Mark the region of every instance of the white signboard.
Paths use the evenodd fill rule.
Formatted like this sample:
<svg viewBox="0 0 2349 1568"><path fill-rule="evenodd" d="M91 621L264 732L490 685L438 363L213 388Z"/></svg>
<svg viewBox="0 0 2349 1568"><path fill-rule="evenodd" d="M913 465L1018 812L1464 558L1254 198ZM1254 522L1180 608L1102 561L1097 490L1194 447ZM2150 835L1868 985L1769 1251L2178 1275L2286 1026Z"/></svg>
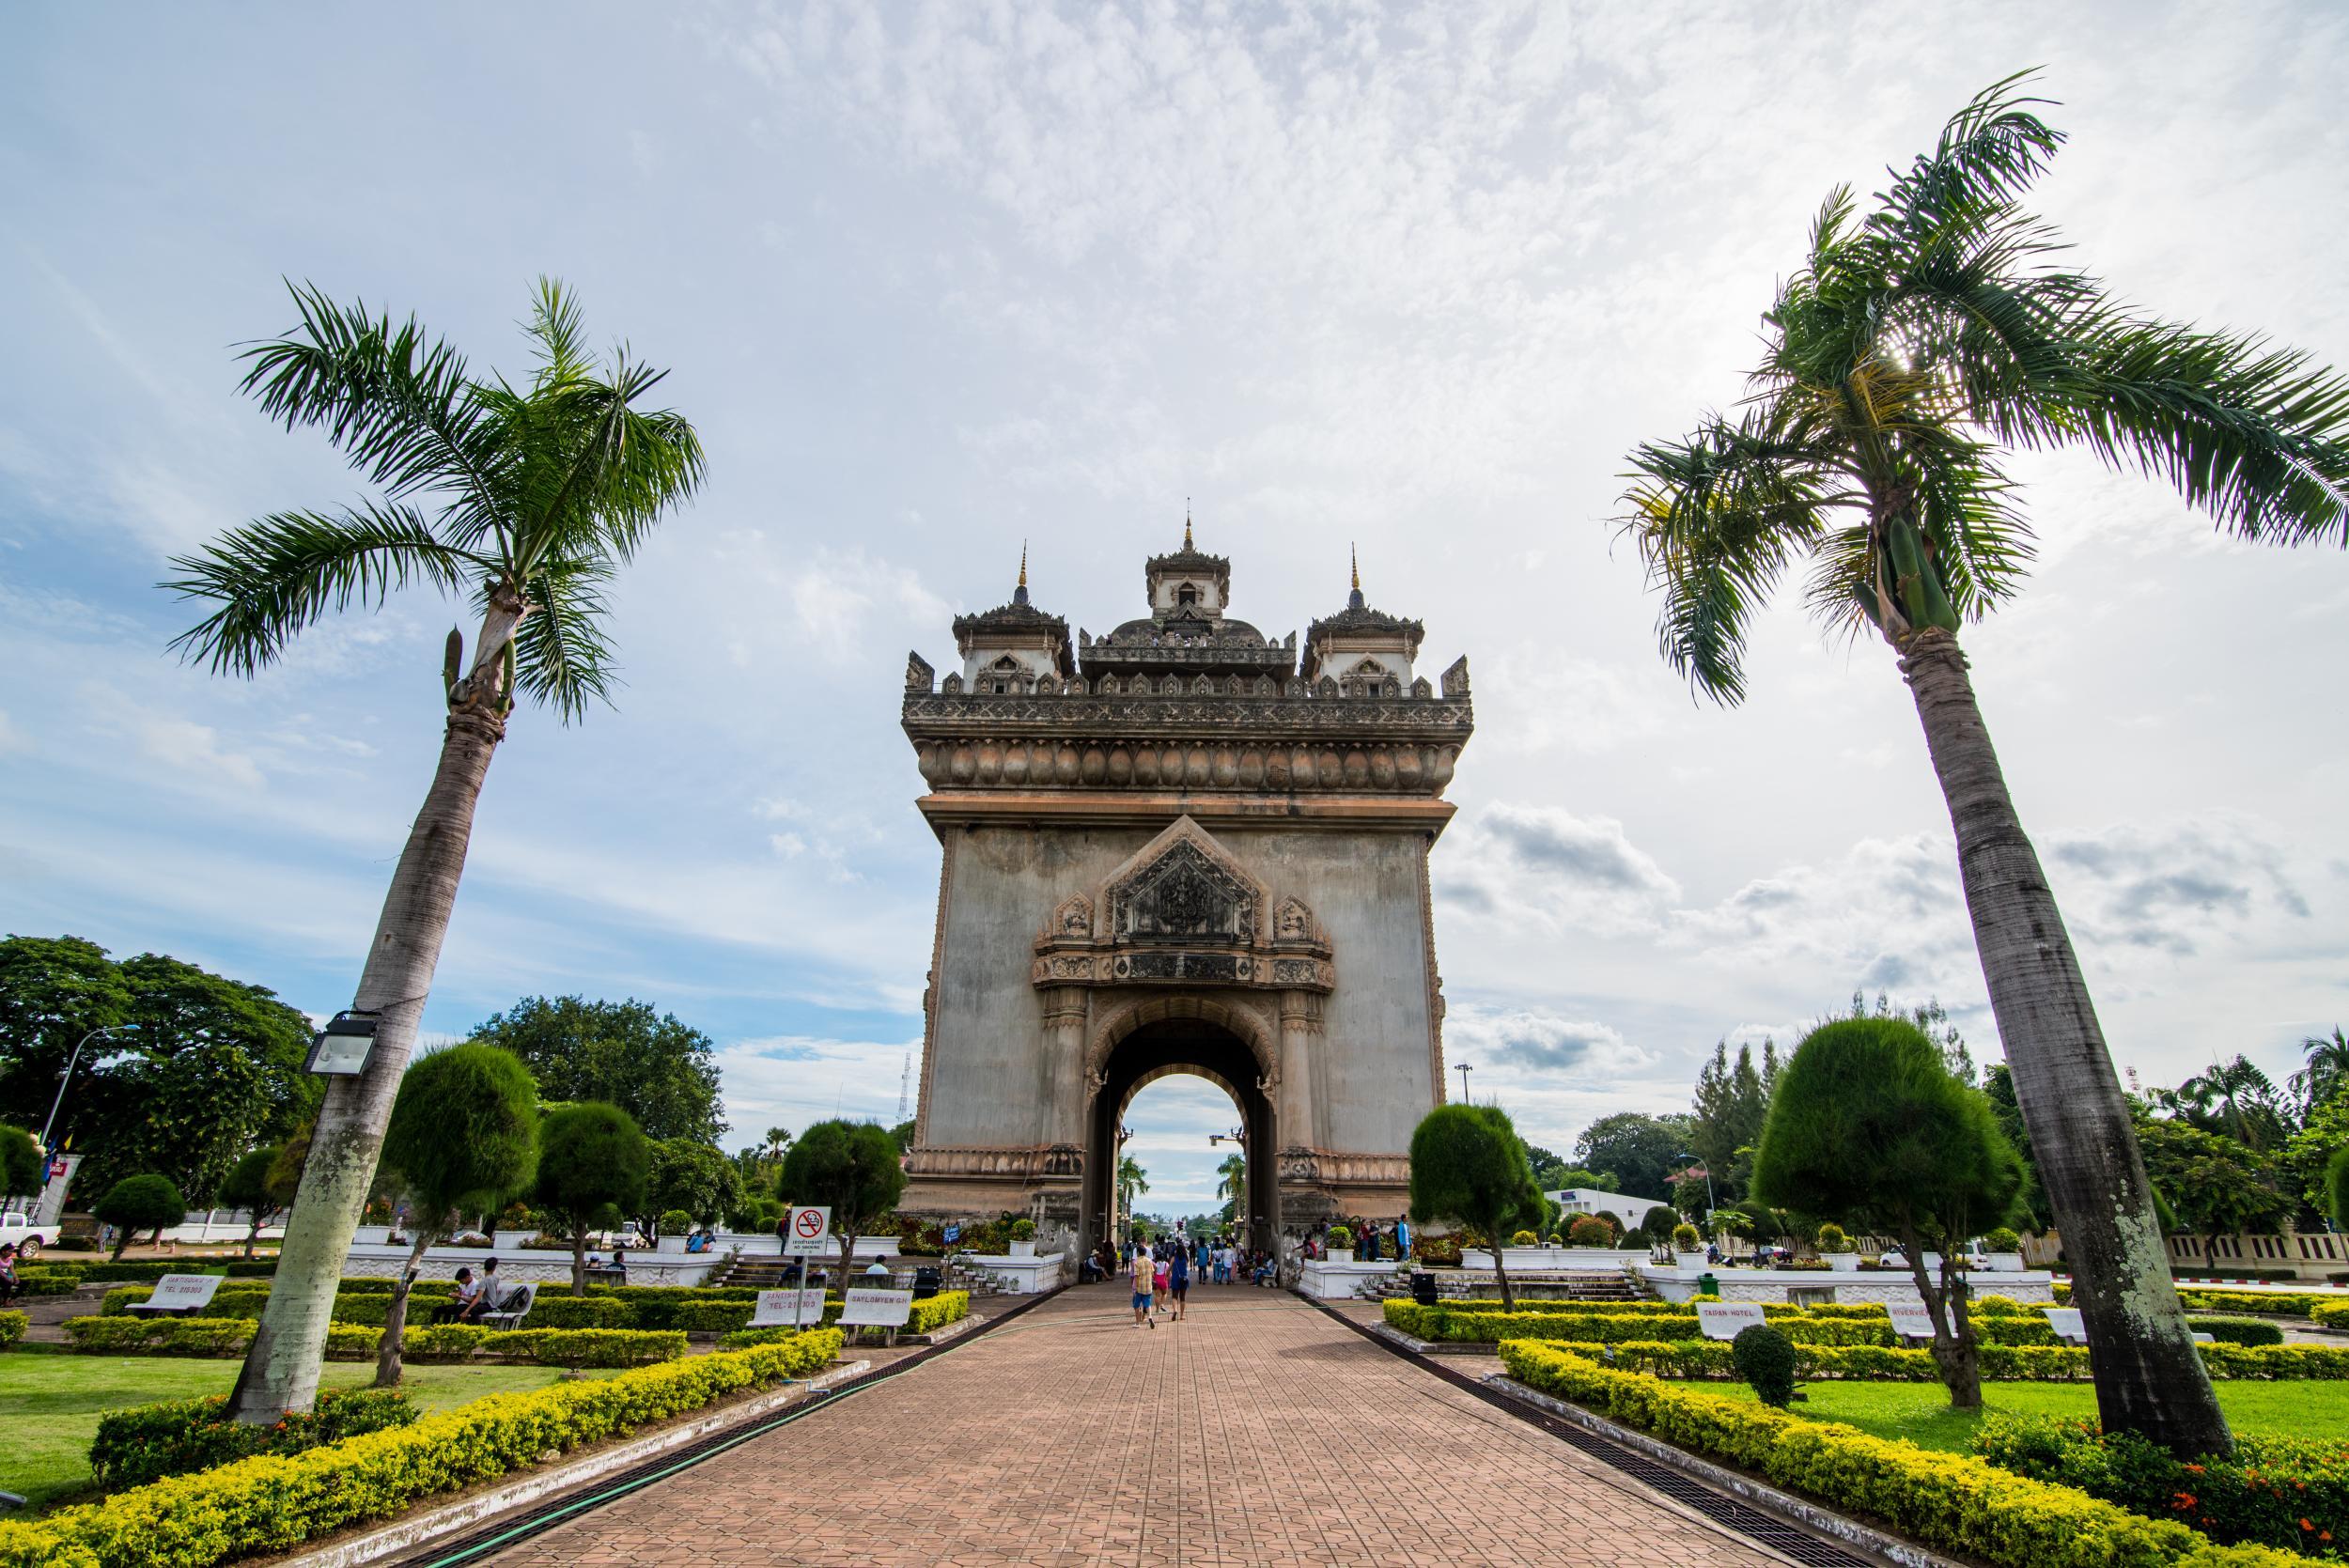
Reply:
<svg viewBox="0 0 2349 1568"><path fill-rule="evenodd" d="M892 1290L853 1288L845 1291L845 1309L838 1322L841 1327L869 1326L894 1328L903 1327L909 1320L912 1297L911 1290Z"/></svg>
<svg viewBox="0 0 2349 1568"><path fill-rule="evenodd" d="M795 1256L821 1255L829 1250L832 1209L828 1206L795 1207L788 1212L786 1237L786 1254Z"/></svg>
<svg viewBox="0 0 2349 1568"><path fill-rule="evenodd" d="M65 1209L65 1202L74 1172L83 1158L79 1153L60 1153L51 1157L46 1167L45 1183L32 1210L31 1222L36 1228L45 1228L58 1223Z"/></svg>
<svg viewBox="0 0 2349 1568"><path fill-rule="evenodd" d="M820 1324L824 1308L824 1291L819 1288L800 1290L779 1289L758 1292L756 1308L747 1326L754 1327L791 1326L798 1327Z"/></svg>
<svg viewBox="0 0 2349 1568"><path fill-rule="evenodd" d="M2085 1344L2086 1337L2081 1312L2077 1308L2048 1307L2042 1309L2058 1339L2069 1343Z"/></svg>
<svg viewBox="0 0 2349 1568"><path fill-rule="evenodd" d="M1764 1324L1766 1315L1759 1302L1717 1303L1699 1303L1696 1308L1703 1336L1710 1339L1732 1340L1746 1327Z"/></svg>
<svg viewBox="0 0 2349 1568"><path fill-rule="evenodd" d="M148 1301L143 1305L150 1312L183 1312L199 1311L210 1303L221 1282L221 1277L212 1275L167 1274L159 1279Z"/></svg>
<svg viewBox="0 0 2349 1568"><path fill-rule="evenodd" d="M1887 1308L1893 1332L1899 1336L1931 1340L1934 1334L1933 1322L1927 1310L1921 1305L1890 1304Z"/></svg>

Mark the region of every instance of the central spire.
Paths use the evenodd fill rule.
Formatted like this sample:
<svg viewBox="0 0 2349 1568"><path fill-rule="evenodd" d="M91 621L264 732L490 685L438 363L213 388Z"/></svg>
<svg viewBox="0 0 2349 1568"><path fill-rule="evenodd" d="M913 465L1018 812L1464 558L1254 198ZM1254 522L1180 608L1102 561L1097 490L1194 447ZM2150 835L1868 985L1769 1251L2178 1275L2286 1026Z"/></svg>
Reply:
<svg viewBox="0 0 2349 1568"><path fill-rule="evenodd" d="M1183 548L1189 550L1193 548L1190 499L1186 497L1186 517Z"/></svg>
<svg viewBox="0 0 2349 1568"><path fill-rule="evenodd" d="M1013 602L1018 605L1026 605L1029 601L1027 567L1027 541L1023 539L1021 549L1019 572Z"/></svg>
<svg viewBox="0 0 2349 1568"><path fill-rule="evenodd" d="M1349 554L1351 572L1351 587L1348 603L1350 609L1362 609L1365 602L1361 592L1359 567L1359 556L1357 548L1349 543Z"/></svg>

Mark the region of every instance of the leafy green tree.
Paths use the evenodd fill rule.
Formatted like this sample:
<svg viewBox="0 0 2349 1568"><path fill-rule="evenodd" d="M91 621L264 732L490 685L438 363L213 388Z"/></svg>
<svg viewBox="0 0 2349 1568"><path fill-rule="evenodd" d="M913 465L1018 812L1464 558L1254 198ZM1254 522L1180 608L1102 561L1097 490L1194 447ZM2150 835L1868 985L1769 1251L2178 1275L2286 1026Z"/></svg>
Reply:
<svg viewBox="0 0 2349 1568"><path fill-rule="evenodd" d="M2296 1130L2296 1109L2259 1067L2239 1053L2229 1062L2214 1062L2210 1070L2190 1076L2174 1090L2154 1090L2146 1097L2157 1109L2202 1131L2229 1138L2255 1151L2271 1152L2280 1149Z"/></svg>
<svg viewBox="0 0 2349 1568"><path fill-rule="evenodd" d="M1217 1168L1219 1179L1216 1194L1225 1200L1220 1218L1224 1221L1236 1221L1246 1200L1246 1162L1244 1154L1236 1152L1224 1157Z"/></svg>
<svg viewBox="0 0 2349 1568"><path fill-rule="evenodd" d="M909 1154L911 1150L917 1123L910 1118L890 1127L891 1137L897 1146L901 1155Z"/></svg>
<svg viewBox="0 0 2349 1568"><path fill-rule="evenodd" d="M778 1182L778 1196L790 1204L830 1206L835 1234L840 1237L844 1283L853 1268L854 1241L861 1229L894 1207L906 1183L902 1159L887 1129L874 1124L830 1119L806 1128L785 1156Z"/></svg>
<svg viewBox="0 0 2349 1568"><path fill-rule="evenodd" d="M22 1125L38 1128L47 1119L75 1044L101 1026L108 1032L83 1048L50 1135L86 1152L76 1184L100 1190L127 1175L153 1172L169 1175L194 1202L208 1202L244 1149L285 1135L317 1099L317 1081L301 1071L310 1034L309 1020L262 987L242 984L169 957L148 955L116 963L101 948L81 939L11 937L0 942L0 1100Z"/></svg>
<svg viewBox="0 0 2349 1568"><path fill-rule="evenodd" d="M720 1076L710 1037L633 998L617 1003L573 997L529 997L474 1028L470 1038L513 1051L532 1072L547 1100L561 1102L595 1100L620 1106L654 1141L687 1140L714 1145L728 1128L721 1113Z"/></svg>
<svg viewBox="0 0 2349 1568"><path fill-rule="evenodd" d="M1955 1243L2006 1219L2021 1185L2021 1162L1999 1130L1987 1099L1952 1076L1937 1043L1907 1018L1870 1017L1827 1022L1805 1036L1781 1076L1755 1163L1755 1190L1766 1203L1897 1235L1934 1326L1933 1354L1954 1407L1973 1410L1981 1405L1978 1340L1968 1310L1966 1279L1955 1259ZM1922 1265L1927 1248L1945 1251L1937 1280Z"/></svg>
<svg viewBox="0 0 2349 1568"><path fill-rule="evenodd" d="M382 1148L382 1163L397 1172L410 1203L411 1256L395 1283L378 1352L377 1387L396 1387L401 1380L405 1320L411 1284L428 1248L456 1228L462 1211L495 1212L530 1185L538 1166L537 1091L529 1071L515 1054L475 1042L439 1049L413 1062L399 1085Z"/></svg>
<svg viewBox="0 0 2349 1568"><path fill-rule="evenodd" d="M609 1103L587 1101L557 1106L539 1118L537 1180L531 1201L535 1208L556 1219L573 1246L573 1296L584 1295L587 1242L591 1233L618 1224L625 1216L643 1209L651 1159L651 1144L626 1111Z"/></svg>
<svg viewBox="0 0 2349 1568"><path fill-rule="evenodd" d="M411 1056L459 887L480 791L518 697L554 706L568 722L612 691L612 648L604 627L607 586L661 518L697 488L704 464L698 436L680 415L638 407L663 376L617 352L608 368L591 358L580 308L559 285L542 279L528 333L538 364L520 381L475 376L451 346L363 306L337 307L314 287L293 289L298 327L247 350L243 389L288 428L321 428L379 493L337 509L279 512L229 531L198 553L176 558L170 589L210 609L174 645L221 674L253 676L277 660L298 634L333 611L379 607L393 589L417 584L468 599L482 617L470 660L452 631L442 670L446 722L435 774L395 870L351 1005L379 1020L366 1070L327 1088L272 1292L229 1404L236 1420L265 1424L313 1404L328 1325L324 1312L371 1182L397 1084Z"/></svg>
<svg viewBox="0 0 2349 1568"><path fill-rule="evenodd" d="M186 1203L178 1187L167 1176L150 1172L125 1177L112 1185L92 1207L93 1215L102 1222L117 1228L117 1237L112 1258L118 1260L137 1231L146 1230L159 1233L162 1227L179 1223L185 1217Z"/></svg>
<svg viewBox="0 0 2349 1568"><path fill-rule="evenodd" d="M2326 1163L2324 1176L2326 1213L2337 1227L2349 1230L2349 1147L2335 1151Z"/></svg>
<svg viewBox="0 0 2349 1568"><path fill-rule="evenodd" d="M1496 1106L1454 1104L1436 1107L1416 1126L1410 1146L1410 1214L1415 1223L1457 1223L1481 1233L1490 1243L1504 1309L1514 1308L1514 1295L1506 1272L1503 1246L1513 1232L1538 1224L1543 1215L1541 1191L1535 1185L1526 1151L1506 1113Z"/></svg>
<svg viewBox="0 0 2349 1568"><path fill-rule="evenodd" d="M1672 1172L1685 1163L1679 1157L1692 1149L1693 1118L1680 1114L1657 1116L1624 1111L1596 1119L1581 1132L1575 1145L1575 1161L1586 1170L1613 1172L1617 1185L1610 1189L1660 1201L1669 1196Z"/></svg>
<svg viewBox="0 0 2349 1568"><path fill-rule="evenodd" d="M2178 1226L2201 1237L2206 1260L2217 1261L2218 1237L2241 1233L2270 1231L2293 1213L2296 1202L2286 1190L2282 1167L2275 1158L2231 1137L2209 1131L2184 1120L2139 1117L2136 1127L2150 1180Z"/></svg>
<svg viewBox="0 0 2349 1568"><path fill-rule="evenodd" d="M269 1176L281 1153L277 1146L252 1150L241 1158L221 1184L217 1196L222 1203L233 1209L248 1211L248 1231L243 1247L243 1257L253 1258L260 1231L284 1205L272 1188Z"/></svg>
<svg viewBox="0 0 2349 1568"><path fill-rule="evenodd" d="M74 1048L92 1031L123 1022L131 997L118 967L95 944L75 937L40 938L11 935L0 940L0 1119L38 1129L43 1124ZM81 1059L85 1068L101 1041L93 1041Z"/></svg>
<svg viewBox="0 0 2349 1568"><path fill-rule="evenodd" d="M23 1128L0 1124L0 1198L28 1198L39 1192L46 1181L46 1162L41 1147L34 1135Z"/></svg>
<svg viewBox="0 0 2349 1568"><path fill-rule="evenodd" d="M744 1194L743 1181L734 1162L714 1145L688 1138L676 1138L655 1141L651 1153L646 1203L648 1212L681 1210L695 1221L711 1225L739 1206Z"/></svg>
<svg viewBox="0 0 2349 1568"><path fill-rule="evenodd" d="M1696 1085L1688 1150L1698 1155L1712 1173L1713 1194L1724 1205L1744 1195L1749 1185L1752 1151L1765 1122L1779 1064L1774 1040L1766 1039L1758 1067L1750 1045L1742 1042L1733 1063L1724 1040L1717 1044L1715 1055L1702 1067Z"/></svg>
<svg viewBox="0 0 2349 1568"><path fill-rule="evenodd" d="M1863 218L1847 188L1832 193L1813 226L1807 264L1785 277L1766 317L1766 350L1737 418L1711 415L1688 439L1639 446L1626 525L1662 599L1661 652L1701 691L1725 703L1743 698L1746 628L1781 576L1808 558L1811 608L1852 636L1881 635L1911 691L1954 828L1959 867L1995 1017L2097 1351L2094 1373L2105 1430L2136 1432L2182 1455L2230 1452L2231 1438L2170 1281L2158 1216L2093 1007L2047 879L2013 803L1969 678L1959 629L2017 592L2033 547L2002 458L2007 447L2082 446L2113 467L2164 477L2238 538L2261 543L2349 542L2349 381L2250 334L2203 332L2121 305L2094 277L2059 266L2062 241L2018 204L2063 139L2033 113L2014 78L1987 89L1950 121L1934 151L1893 178Z"/></svg>

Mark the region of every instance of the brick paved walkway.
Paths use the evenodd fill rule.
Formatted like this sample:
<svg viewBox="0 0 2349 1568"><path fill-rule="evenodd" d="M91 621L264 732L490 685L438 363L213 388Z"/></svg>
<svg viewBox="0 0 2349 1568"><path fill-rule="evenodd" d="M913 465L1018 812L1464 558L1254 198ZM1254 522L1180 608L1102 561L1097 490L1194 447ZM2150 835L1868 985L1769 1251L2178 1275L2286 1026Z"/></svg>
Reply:
<svg viewBox="0 0 2349 1568"><path fill-rule="evenodd" d="M1174 1565L1549 1564L1760 1568L1787 1560L1725 1533L1556 1440L1369 1343L1293 1296L1266 1290L1199 1288L1188 1322L1135 1328L1119 1285L1075 1288L982 1338L684 1473L524 1543L493 1561L579 1568L650 1564Z"/></svg>

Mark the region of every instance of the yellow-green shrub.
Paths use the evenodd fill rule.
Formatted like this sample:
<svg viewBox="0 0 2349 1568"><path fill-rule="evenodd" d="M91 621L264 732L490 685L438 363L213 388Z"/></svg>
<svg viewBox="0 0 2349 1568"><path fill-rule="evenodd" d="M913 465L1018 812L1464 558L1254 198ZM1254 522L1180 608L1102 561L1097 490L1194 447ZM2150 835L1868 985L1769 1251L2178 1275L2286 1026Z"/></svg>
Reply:
<svg viewBox="0 0 2349 1568"><path fill-rule="evenodd" d="M1678 1341L1539 1341L1612 1366L1626 1367L1665 1377L1733 1377L1728 1343L1691 1338ZM2218 1379L2293 1380L2341 1380L2349 1377L2349 1351L2319 1346L2246 1346L2222 1343L2198 1345L2210 1374ZM1931 1382L1939 1375L1929 1350L1885 1346L1807 1343L1797 1342L1798 1378ZM1982 1377L1994 1381L2085 1381L2092 1375L2088 1350L2071 1346L1983 1344L1978 1351Z"/></svg>
<svg viewBox="0 0 2349 1568"><path fill-rule="evenodd" d="M2298 1292L2249 1292L2182 1287L2177 1291L2184 1304L2190 1312L2260 1315L2310 1316L2322 1321L2323 1309L2349 1307L2349 1298L2330 1293Z"/></svg>
<svg viewBox="0 0 2349 1568"><path fill-rule="evenodd" d="M0 1348L5 1348L22 1338L29 1324L28 1314L18 1311L0 1311Z"/></svg>
<svg viewBox="0 0 2349 1568"><path fill-rule="evenodd" d="M1517 1380L1670 1442L1761 1474L1773 1483L1841 1510L1875 1518L1935 1549L1964 1554L2007 1568L2305 1568L2306 1559L2269 1547L2216 1545L2184 1526L2147 1518L2067 1487L2024 1479L1973 1458L1928 1451L1905 1441L1877 1438L1846 1425L1814 1421L1742 1401L1673 1387L1653 1376L1610 1369L1561 1346L1516 1339L1501 1344L1501 1358Z"/></svg>
<svg viewBox="0 0 2349 1568"><path fill-rule="evenodd" d="M490 1330L468 1325L424 1326L406 1330L403 1356L415 1361L460 1360L476 1352L500 1358L574 1367L636 1366L675 1358L686 1353L687 1342L683 1332L583 1328L526 1328L513 1331ZM234 1318L155 1318L87 1316L68 1320L64 1327L74 1350L85 1353L222 1356L243 1353L258 1327L254 1320ZM334 1323L329 1326L328 1358L361 1360L376 1354L382 1329L373 1325Z"/></svg>
<svg viewBox="0 0 2349 1568"><path fill-rule="evenodd" d="M290 1456L262 1456L129 1490L99 1503L65 1508L34 1522L0 1522L0 1568L205 1568L238 1558L277 1552L345 1526L388 1516L428 1496L497 1477L538 1462L546 1453L568 1452L707 1405L735 1391L813 1372L835 1358L842 1340L837 1330L816 1329L771 1345L680 1360L594 1381L563 1383L532 1392L491 1395L412 1425L366 1435Z"/></svg>

